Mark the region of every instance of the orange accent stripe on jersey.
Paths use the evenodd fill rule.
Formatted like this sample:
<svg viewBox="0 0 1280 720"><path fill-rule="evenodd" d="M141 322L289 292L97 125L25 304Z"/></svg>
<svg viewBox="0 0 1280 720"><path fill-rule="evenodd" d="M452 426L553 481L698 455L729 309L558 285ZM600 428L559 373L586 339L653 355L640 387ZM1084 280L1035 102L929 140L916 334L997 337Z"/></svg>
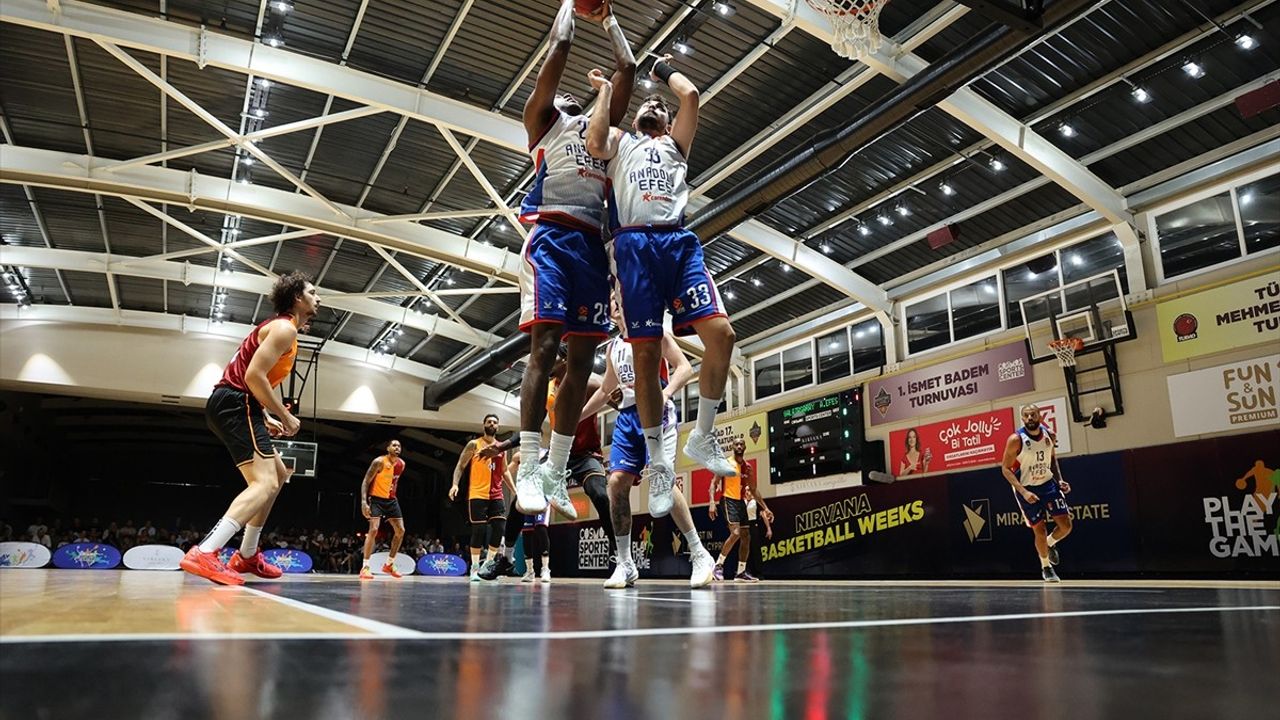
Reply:
<svg viewBox="0 0 1280 720"><path fill-rule="evenodd" d="M246 427L255 451L258 455L269 458L269 454L263 453L256 443L256 434L253 429L251 414L251 408L248 393L245 396L246 420Z"/></svg>

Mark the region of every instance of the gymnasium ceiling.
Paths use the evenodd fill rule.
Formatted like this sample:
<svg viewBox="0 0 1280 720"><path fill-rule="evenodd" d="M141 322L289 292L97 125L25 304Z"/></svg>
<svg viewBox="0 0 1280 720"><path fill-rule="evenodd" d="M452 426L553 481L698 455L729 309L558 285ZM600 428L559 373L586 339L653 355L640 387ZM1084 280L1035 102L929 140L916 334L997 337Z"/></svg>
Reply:
<svg viewBox="0 0 1280 720"><path fill-rule="evenodd" d="M4 139L0 207L6 262L23 287L1 299L65 321L142 323L160 314L199 329L212 319L248 325L264 318L264 274L300 268L318 278L328 302L312 333L444 370L517 330L518 300L514 285L522 236L507 211L517 206L532 177L519 118L544 51L553 0L124 1L6 0L0 7L0 126ZM1272 0L1103 0L1079 19L974 81L966 91L1049 142L1049 159L1021 157L941 108L930 109L856 153L852 160L733 231L708 241L707 254L742 344L750 345L786 324L846 309L876 293L945 274L958 256L993 249L1099 206L1037 171L1040 162L1070 163L1119 196L1148 176L1230 145L1256 145L1274 136L1280 110L1245 119L1232 103L1238 95L1276 79L1280 61L1280 11ZM838 126L896 86L892 68L844 61L830 50L825 22L800 1L790 17L787 0L618 0L614 11L640 59L670 51L703 91L703 112L690 170L695 196L711 199L792 152L815 133ZM975 11L948 0L891 0L881 19L882 32L926 63L933 63L989 23ZM603 32L580 21L564 85L589 100L586 71L612 62ZM816 262L780 261L776 238L815 249ZM953 223L963 230L957 240L935 251L925 240L928 231ZM520 365L489 381L504 391L519 383ZM852 289L829 269L855 274L867 283ZM1204 70L1197 78L1184 69L1191 60Z"/></svg>

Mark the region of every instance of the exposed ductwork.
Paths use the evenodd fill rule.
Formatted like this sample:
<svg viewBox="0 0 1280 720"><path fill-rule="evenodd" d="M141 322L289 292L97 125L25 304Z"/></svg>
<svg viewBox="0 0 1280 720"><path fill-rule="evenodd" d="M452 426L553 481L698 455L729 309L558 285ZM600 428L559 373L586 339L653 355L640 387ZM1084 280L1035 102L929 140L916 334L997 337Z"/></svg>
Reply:
<svg viewBox="0 0 1280 720"><path fill-rule="evenodd" d="M424 389L423 400L423 410L436 411L449 402L460 397L492 377L513 365L517 360L529 352L529 337L525 332L518 331L491 348L483 351L468 363L455 371L444 376Z"/></svg>
<svg viewBox="0 0 1280 720"><path fill-rule="evenodd" d="M869 106L843 126L817 134L784 159L763 169L706 205L687 225L706 242L755 216L848 162L861 149L907 122L990 70L1004 63L1037 38L1088 10L1098 0L1059 0L1044 10L1043 30L1034 35L1022 34L1005 25L994 24Z"/></svg>

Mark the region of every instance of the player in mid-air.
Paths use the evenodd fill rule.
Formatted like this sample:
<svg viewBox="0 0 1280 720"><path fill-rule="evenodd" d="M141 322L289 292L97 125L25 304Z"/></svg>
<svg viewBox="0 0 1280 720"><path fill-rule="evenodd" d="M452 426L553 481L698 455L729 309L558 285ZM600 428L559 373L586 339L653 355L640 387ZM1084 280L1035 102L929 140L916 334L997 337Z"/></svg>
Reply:
<svg viewBox="0 0 1280 720"><path fill-rule="evenodd" d="M662 355L664 310L670 310L676 334L697 333L705 348L700 371L698 414L683 451L685 455L717 475L729 476L735 473L711 431L723 394L735 337L716 287L706 268L700 239L681 225L688 198L687 176L689 155L698 124L699 92L688 78L671 67L669 54L654 64L650 75L668 85L681 103L673 121L667 103L657 94L646 98L637 111L633 135L605 124L604 117L612 90L611 82L597 69L588 74L602 105L587 125L587 149L597 158L609 161L611 245L613 268L620 297L622 337L633 346L636 373L635 396L644 439L651 461L651 512L659 517L669 511L675 472L661 452L663 407L658 368Z"/></svg>
<svg viewBox="0 0 1280 720"><path fill-rule="evenodd" d="M669 513L688 546L692 565L690 586L695 588L707 586L713 581L714 565L712 557L702 544L683 492L666 487L667 509L660 512L654 509L654 465L673 465L678 433L678 420L672 399L692 377L692 367L678 347L673 336L667 331L657 343L664 362L654 368L663 411L660 423L661 439L657 458L649 452L638 412L636 387L639 383L633 353L634 344L616 338L609 344L606 354L606 369L601 387L588 401L583 413L598 412L618 388L622 390L612 440L608 483L612 523L616 537L617 566L603 587L610 589L619 589L632 586L639 576L631 551L632 512L630 505L630 488L644 478L649 479L649 513L656 518ZM616 321L622 320L616 301L612 306Z"/></svg>
<svg viewBox="0 0 1280 720"><path fill-rule="evenodd" d="M567 464L598 343L608 335L609 267L601 235L606 179L606 163L588 154L584 139L588 122L580 102L568 93L557 94L574 35L574 0L563 0L550 30L548 51L522 115L535 167L535 183L522 204L521 221L536 223L522 250L520 329L530 333L531 351L521 390L520 450L525 461L516 480L516 504L521 511L535 514L544 511L549 499L564 515L577 517L567 493ZM600 21L609 38L616 64L610 91L596 115L611 126L621 121L629 104L636 66L632 52L606 0L590 19ZM546 462L538 463L548 378L562 336L568 347L567 368L559 389L564 407L554 420Z"/></svg>
<svg viewBox="0 0 1280 720"><path fill-rule="evenodd" d="M1063 479L1056 455L1056 439L1047 426L1043 424L1041 410L1034 404L1022 406L1020 413L1023 425L1007 439L1001 470L1005 478L1013 488L1026 523L1032 529L1042 569L1042 577L1047 582L1060 582L1054 567L1058 564L1059 556L1056 545L1072 531L1072 521L1065 495L1070 492L1070 485ZM1046 531L1046 516L1052 517L1055 527L1051 534Z"/></svg>
<svg viewBox="0 0 1280 720"><path fill-rule="evenodd" d="M734 545L739 545L737 580L744 582L756 582L760 581L748 569L751 547L751 529L747 503L749 497L753 498L767 518L771 518L772 514L763 498L759 493L753 469L745 458L745 441L738 437L733 444L733 456L731 460L738 472L736 476L714 476L711 482L709 495L712 501L708 508L709 518L714 521L717 514L717 503L715 499L718 491L723 490L726 520L729 526L730 535L723 545L715 564L715 580L724 580L724 565Z"/></svg>
<svg viewBox="0 0 1280 720"><path fill-rule="evenodd" d="M394 567L394 560L403 540L404 530L403 516L396 494L399 479L406 464L401 457L402 447L399 440L393 439L387 445L385 454L374 459L363 478L360 495L362 499L361 510L369 525L364 543L362 568L359 576L361 580L372 580L374 576L370 567L370 559L375 543L381 520L385 518L392 528L393 534L388 560L382 567L382 572L398 580L401 576Z"/></svg>
<svg viewBox="0 0 1280 720"><path fill-rule="evenodd" d="M278 493L291 474L272 445L271 437L296 435L301 424L274 391L291 372L297 352L297 334L317 313L321 302L309 277L295 270L276 279L268 296L275 314L257 325L244 339L206 403L206 420L209 427L227 448L247 484L206 537L188 551L180 563L183 570L221 584L238 585L244 582L238 573L250 573L266 578L281 577L281 569L267 562L258 549L260 533ZM243 526L244 532L240 548L225 566L218 558L217 553Z"/></svg>
<svg viewBox="0 0 1280 720"><path fill-rule="evenodd" d="M469 442L464 447L454 471L452 485L448 493L450 501L456 500L464 468L469 471L468 514L471 527L471 581L479 581L480 557L487 536L490 557L497 556L505 528L505 504L503 491L504 485L510 485L511 481L503 456L499 454L486 458L480 455L481 450L497 443L496 437L499 427L499 417L488 413L483 419L483 435Z"/></svg>

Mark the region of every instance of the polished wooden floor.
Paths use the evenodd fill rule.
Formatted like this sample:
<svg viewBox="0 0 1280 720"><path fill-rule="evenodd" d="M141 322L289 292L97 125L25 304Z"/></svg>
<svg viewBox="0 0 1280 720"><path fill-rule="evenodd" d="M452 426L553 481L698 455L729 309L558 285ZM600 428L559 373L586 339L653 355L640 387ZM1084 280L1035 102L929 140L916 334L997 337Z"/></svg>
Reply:
<svg viewBox="0 0 1280 720"><path fill-rule="evenodd" d="M726 583L698 592L674 582L643 582L636 589L606 594L597 580L473 585L462 579L357 580L346 576L303 576L229 589L177 573L114 571L0 570L0 718L542 718L1041 718L1274 718L1280 651L1280 583L1125 582L1042 584L1038 582L930 583Z"/></svg>

